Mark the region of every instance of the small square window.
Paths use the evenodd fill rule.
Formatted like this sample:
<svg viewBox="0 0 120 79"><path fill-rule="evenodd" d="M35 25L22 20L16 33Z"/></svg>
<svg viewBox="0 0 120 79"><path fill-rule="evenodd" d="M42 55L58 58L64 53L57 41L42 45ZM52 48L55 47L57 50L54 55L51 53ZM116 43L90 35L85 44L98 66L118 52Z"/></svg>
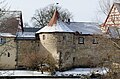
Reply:
<svg viewBox="0 0 120 79"><path fill-rule="evenodd" d="M80 37L78 41L79 44L84 44L84 38L82 37Z"/></svg>
<svg viewBox="0 0 120 79"><path fill-rule="evenodd" d="M97 38L93 38L93 44L98 44Z"/></svg>

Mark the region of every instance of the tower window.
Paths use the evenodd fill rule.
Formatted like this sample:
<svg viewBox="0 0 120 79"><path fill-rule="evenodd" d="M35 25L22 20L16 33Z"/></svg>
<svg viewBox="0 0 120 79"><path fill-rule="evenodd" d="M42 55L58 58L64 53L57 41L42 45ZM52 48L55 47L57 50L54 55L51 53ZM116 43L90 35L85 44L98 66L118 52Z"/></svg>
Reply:
<svg viewBox="0 0 120 79"><path fill-rule="evenodd" d="M96 38L93 38L93 44L98 44L98 42Z"/></svg>
<svg viewBox="0 0 120 79"><path fill-rule="evenodd" d="M66 40L66 36L63 36L63 40Z"/></svg>
<svg viewBox="0 0 120 79"><path fill-rule="evenodd" d="M80 37L78 41L79 44L84 44L84 38L82 37Z"/></svg>
<svg viewBox="0 0 120 79"><path fill-rule="evenodd" d="M10 57L10 53L8 51L8 57Z"/></svg>
<svg viewBox="0 0 120 79"><path fill-rule="evenodd" d="M43 35L43 40L45 40L45 35Z"/></svg>

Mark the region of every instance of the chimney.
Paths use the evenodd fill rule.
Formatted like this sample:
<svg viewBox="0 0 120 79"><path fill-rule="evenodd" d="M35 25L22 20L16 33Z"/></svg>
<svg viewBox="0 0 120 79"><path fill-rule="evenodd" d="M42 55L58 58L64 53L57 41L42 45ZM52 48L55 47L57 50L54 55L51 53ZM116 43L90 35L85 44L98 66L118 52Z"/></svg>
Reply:
<svg viewBox="0 0 120 79"><path fill-rule="evenodd" d="M68 24L70 24L70 19L68 19Z"/></svg>

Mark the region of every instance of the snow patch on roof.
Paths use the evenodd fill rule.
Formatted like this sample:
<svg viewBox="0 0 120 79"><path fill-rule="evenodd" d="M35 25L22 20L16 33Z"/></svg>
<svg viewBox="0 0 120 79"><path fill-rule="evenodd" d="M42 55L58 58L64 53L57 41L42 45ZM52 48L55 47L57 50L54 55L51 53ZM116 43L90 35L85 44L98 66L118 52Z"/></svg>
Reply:
<svg viewBox="0 0 120 79"><path fill-rule="evenodd" d="M17 37L35 37L35 32L18 32L17 35Z"/></svg>
<svg viewBox="0 0 120 79"><path fill-rule="evenodd" d="M53 26L46 26L41 29L35 33L48 32L75 32L73 31L69 28L68 28L66 24L60 20L58 20L56 24L53 24Z"/></svg>
<svg viewBox="0 0 120 79"><path fill-rule="evenodd" d="M75 32L78 31L79 33L86 34L102 34L102 32L98 24L97 23L89 22L71 22L66 24L68 25L67 26L72 30Z"/></svg>
<svg viewBox="0 0 120 79"><path fill-rule="evenodd" d="M10 33L0 33L0 36L7 37L15 37L17 36Z"/></svg>

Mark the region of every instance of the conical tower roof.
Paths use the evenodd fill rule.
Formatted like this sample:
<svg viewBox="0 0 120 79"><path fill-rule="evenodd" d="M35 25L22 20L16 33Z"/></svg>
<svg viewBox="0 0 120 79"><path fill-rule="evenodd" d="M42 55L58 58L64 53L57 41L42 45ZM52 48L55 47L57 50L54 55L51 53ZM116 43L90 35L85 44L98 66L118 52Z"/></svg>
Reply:
<svg viewBox="0 0 120 79"><path fill-rule="evenodd" d="M53 15L47 26L44 27L35 33L49 32L75 32L73 31L69 28L68 27L66 23L62 22L59 18L59 12L56 10L55 10Z"/></svg>

